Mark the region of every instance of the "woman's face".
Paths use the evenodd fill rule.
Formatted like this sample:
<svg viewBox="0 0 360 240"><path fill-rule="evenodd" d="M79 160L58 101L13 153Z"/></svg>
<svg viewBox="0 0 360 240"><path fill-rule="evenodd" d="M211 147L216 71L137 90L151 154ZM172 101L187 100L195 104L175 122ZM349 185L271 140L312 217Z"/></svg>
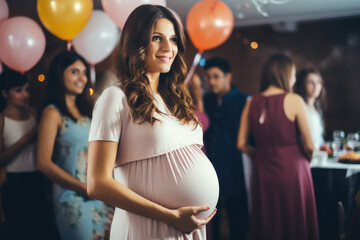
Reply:
<svg viewBox="0 0 360 240"><path fill-rule="evenodd" d="M318 98L321 92L322 88L322 80L319 74L314 73L310 73L307 77L305 81L305 89L307 98Z"/></svg>
<svg viewBox="0 0 360 240"><path fill-rule="evenodd" d="M295 66L293 66L291 72L289 83L290 90L291 89L293 89L294 84L295 86L296 80L296 70Z"/></svg>
<svg viewBox="0 0 360 240"><path fill-rule="evenodd" d="M146 64L146 69L148 73L166 73L170 71L173 62L178 52L178 38L175 31L174 26L171 21L165 18L160 18L155 22L153 30L150 38L150 42L146 50L145 62Z"/></svg>
<svg viewBox="0 0 360 240"><path fill-rule="evenodd" d="M24 84L26 85L14 87L9 89L9 92L6 93L4 90L2 93L7 102L7 104L10 104L17 107L24 107L28 105L30 96L29 87L29 83Z"/></svg>
<svg viewBox="0 0 360 240"><path fill-rule="evenodd" d="M78 95L82 93L87 82L88 81L86 73L86 67L81 60L77 60L71 65L70 65L65 69L63 77L64 79L64 85L67 93L72 94Z"/></svg>

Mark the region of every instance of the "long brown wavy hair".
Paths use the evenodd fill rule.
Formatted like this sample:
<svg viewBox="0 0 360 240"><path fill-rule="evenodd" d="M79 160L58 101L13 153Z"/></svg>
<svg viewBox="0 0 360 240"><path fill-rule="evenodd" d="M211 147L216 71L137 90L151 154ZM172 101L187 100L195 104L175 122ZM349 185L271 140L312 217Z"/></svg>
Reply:
<svg viewBox="0 0 360 240"><path fill-rule="evenodd" d="M172 13L164 7L150 4L138 6L129 16L125 24L121 34L120 40L112 56L114 72L119 79L121 89L123 90L127 98L127 102L131 109L131 115L134 121L140 124L147 122L153 126L155 122L160 120L153 116L155 112L162 114L157 108L153 102L154 98L151 92L150 83L146 75L147 71L146 68L145 57L147 48L151 40L152 31L156 21L161 18L165 18L173 23L177 39L178 52L169 72L165 73L160 73L158 91L172 115L179 119L181 123L186 124L191 122L195 123L195 128L199 123L196 117L196 111L192 103L192 99L185 84L185 78L187 73L187 69L183 58L185 50L185 37L181 27Z"/></svg>

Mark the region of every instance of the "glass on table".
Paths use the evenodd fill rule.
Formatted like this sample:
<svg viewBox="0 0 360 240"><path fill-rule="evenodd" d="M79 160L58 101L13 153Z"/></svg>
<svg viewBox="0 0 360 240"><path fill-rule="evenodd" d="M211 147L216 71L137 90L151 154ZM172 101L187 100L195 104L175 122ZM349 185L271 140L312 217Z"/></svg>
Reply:
<svg viewBox="0 0 360 240"><path fill-rule="evenodd" d="M346 146L346 150L350 151L354 151L357 146L358 146L359 142L359 134L357 133L348 133L346 138L347 142Z"/></svg>

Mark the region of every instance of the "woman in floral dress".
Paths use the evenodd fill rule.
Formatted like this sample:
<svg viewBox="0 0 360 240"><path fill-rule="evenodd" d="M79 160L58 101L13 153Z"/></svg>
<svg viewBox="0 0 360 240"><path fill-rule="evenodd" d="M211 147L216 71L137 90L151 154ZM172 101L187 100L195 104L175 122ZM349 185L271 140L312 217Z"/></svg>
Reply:
<svg viewBox="0 0 360 240"><path fill-rule="evenodd" d="M113 208L100 201L90 199L87 194L86 185L88 146L88 137L90 126L90 120L92 108L89 92L89 70L84 59L72 52L63 52L56 56L50 65L48 88L48 105L43 112L39 126L37 166L44 174L54 182L53 189L53 202L57 224L61 238L68 240L108 239L113 212Z"/></svg>

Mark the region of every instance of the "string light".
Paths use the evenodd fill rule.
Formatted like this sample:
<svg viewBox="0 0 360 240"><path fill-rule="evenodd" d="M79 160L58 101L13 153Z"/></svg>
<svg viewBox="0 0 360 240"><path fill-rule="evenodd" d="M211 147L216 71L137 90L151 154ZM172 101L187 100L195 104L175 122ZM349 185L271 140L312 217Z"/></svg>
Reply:
<svg viewBox="0 0 360 240"><path fill-rule="evenodd" d="M252 41L250 45L252 49L257 49L258 47L258 43L254 41L253 42Z"/></svg>
<svg viewBox="0 0 360 240"><path fill-rule="evenodd" d="M43 82L45 79L45 75L43 74L39 74L38 76L38 80L39 82Z"/></svg>

